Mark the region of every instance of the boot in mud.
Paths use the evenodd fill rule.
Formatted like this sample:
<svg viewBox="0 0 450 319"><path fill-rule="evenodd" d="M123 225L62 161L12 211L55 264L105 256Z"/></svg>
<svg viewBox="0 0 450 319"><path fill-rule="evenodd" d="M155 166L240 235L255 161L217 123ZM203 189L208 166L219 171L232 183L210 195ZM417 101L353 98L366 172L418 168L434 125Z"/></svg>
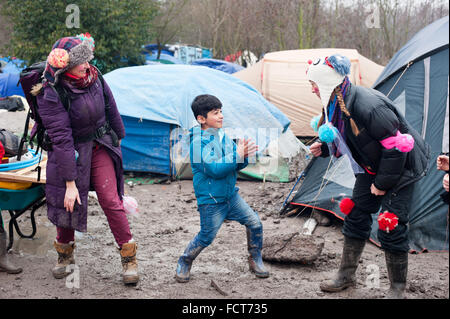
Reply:
<svg viewBox="0 0 450 319"><path fill-rule="evenodd" d="M248 259L250 271L251 271L259 278L268 278L270 275L266 269L263 263L262 256L261 252L263 244L263 232L262 227L253 229L247 227L246 231L247 233L247 240L249 256Z"/></svg>
<svg viewBox="0 0 450 319"><path fill-rule="evenodd" d="M182 283L187 283L190 279L190 272L193 260L196 258L205 247L201 245L197 237L197 235L188 245L185 250L182 256L179 258L176 271L176 275L175 277L177 282Z"/></svg>
<svg viewBox="0 0 450 319"><path fill-rule="evenodd" d="M130 284L136 284L139 280L138 270L138 266L136 257L137 247L137 243L132 240L130 242L123 244L120 250L121 260L123 268L122 279L123 277L123 283L127 285Z"/></svg>
<svg viewBox="0 0 450 319"><path fill-rule="evenodd" d="M73 242L67 244L59 243L55 240L54 246L58 254L58 260L56 266L52 270L53 277L57 279L61 279L64 278L73 272L73 269L71 269L70 265L75 263L73 254L75 246L75 243Z"/></svg>
<svg viewBox="0 0 450 319"><path fill-rule="evenodd" d="M408 252L400 253L396 253L385 251L386 266L387 266L389 281L390 279L390 289L384 299L405 299L406 297L404 293L405 291L407 278L408 264Z"/></svg>
<svg viewBox="0 0 450 319"><path fill-rule="evenodd" d="M325 292L338 292L343 290L349 287L356 285L356 280L355 275L359 260L364 248L365 244L365 240L356 239L344 236L344 244L341 262L340 267L337 273L333 279L324 282L320 284L320 289Z"/></svg>
<svg viewBox="0 0 450 319"><path fill-rule="evenodd" d="M12 263L8 261L7 250L6 232L2 230L1 223L0 226L0 272L6 272L9 274L17 274L22 272L22 268L17 267L12 264Z"/></svg>

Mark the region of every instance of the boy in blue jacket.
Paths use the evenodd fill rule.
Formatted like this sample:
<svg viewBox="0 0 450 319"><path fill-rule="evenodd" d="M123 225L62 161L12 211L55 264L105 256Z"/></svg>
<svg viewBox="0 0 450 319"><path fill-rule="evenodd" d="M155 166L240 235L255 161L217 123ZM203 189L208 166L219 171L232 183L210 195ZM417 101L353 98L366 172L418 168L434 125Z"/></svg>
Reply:
<svg viewBox="0 0 450 319"><path fill-rule="evenodd" d="M195 117L202 127L192 127L190 138L190 158L193 175L193 184L200 214L201 230L188 245L183 254L179 259L176 271L176 281L185 283L189 281L192 263L202 250L211 244L225 219L237 221L246 226L250 268L259 278L266 278L270 276L263 263L261 252L263 241L263 228L259 217L240 196L236 186L237 172L248 165L248 157L256 153L257 147L254 143L246 140L241 140L236 144L227 136L223 133L222 126L223 121L222 106L220 100L211 95L200 95L195 98L191 106Z"/></svg>

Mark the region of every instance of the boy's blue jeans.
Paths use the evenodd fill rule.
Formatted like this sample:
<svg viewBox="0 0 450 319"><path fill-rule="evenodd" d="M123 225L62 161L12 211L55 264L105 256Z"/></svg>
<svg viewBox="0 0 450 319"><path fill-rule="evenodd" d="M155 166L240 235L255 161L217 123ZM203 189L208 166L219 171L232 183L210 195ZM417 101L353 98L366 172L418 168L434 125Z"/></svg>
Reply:
<svg viewBox="0 0 450 319"><path fill-rule="evenodd" d="M239 222L241 224L251 229L255 229L263 226L257 213L253 211L250 207L240 196L236 190L234 195L225 203L199 205L198 210L200 214L201 229L197 236L197 238L202 246L207 247L212 243L216 236L216 235L225 219Z"/></svg>

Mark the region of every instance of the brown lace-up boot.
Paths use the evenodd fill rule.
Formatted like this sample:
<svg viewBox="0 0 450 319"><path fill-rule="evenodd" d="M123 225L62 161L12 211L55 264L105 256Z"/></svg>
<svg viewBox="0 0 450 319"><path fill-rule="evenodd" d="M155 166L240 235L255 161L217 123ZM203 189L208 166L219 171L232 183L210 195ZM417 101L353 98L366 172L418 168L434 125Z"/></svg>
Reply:
<svg viewBox="0 0 450 319"><path fill-rule="evenodd" d="M138 268L136 256L137 247L137 243L131 240L130 242L123 244L120 250L121 259L123 270L122 276L124 284L135 284L139 281Z"/></svg>

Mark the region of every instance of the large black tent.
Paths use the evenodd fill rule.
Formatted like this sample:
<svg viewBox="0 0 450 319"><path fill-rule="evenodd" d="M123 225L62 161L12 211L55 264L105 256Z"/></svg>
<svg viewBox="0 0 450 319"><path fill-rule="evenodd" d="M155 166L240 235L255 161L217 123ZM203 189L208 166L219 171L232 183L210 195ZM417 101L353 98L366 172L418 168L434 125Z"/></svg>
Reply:
<svg viewBox="0 0 450 319"><path fill-rule="evenodd" d="M409 233L411 251L448 251L448 205L444 204L439 195L443 192L442 183L444 172L436 170L436 160L438 155L442 153L448 153L449 145L449 19L448 16L434 22L420 31L404 46L393 57L375 83L373 87L388 96L411 124L425 139L432 149L430 168L426 176L416 183L410 214ZM353 185L344 183L337 183L330 179L323 179L331 160L325 158L317 158L312 160L304 173L304 178L296 194L287 207L292 208L297 205L311 207L334 214L341 219L345 218L339 208L339 201L345 197L351 197ZM378 225L376 215L374 213L371 240L378 245L377 233Z"/></svg>

